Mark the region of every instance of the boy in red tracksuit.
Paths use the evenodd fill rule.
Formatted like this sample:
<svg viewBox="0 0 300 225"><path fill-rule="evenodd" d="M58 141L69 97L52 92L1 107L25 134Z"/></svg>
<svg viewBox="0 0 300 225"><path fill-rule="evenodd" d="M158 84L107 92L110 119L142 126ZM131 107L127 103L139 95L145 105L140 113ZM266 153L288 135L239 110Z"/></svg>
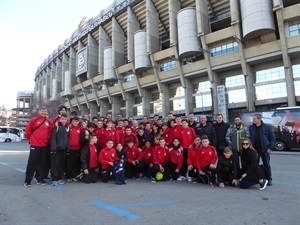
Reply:
<svg viewBox="0 0 300 225"><path fill-rule="evenodd" d="M152 148L150 140L147 139L145 142L145 146L142 147L143 158L142 163L141 161L143 167L143 171L142 171L144 175L150 178L153 168L153 148Z"/></svg>
<svg viewBox="0 0 300 225"><path fill-rule="evenodd" d="M151 182L156 182L155 176L156 178L156 173L160 172L163 173L163 180L168 180L170 179L169 164L170 166L169 155L169 151L164 139L160 137L159 142L160 145L154 148L153 155L153 170Z"/></svg>
<svg viewBox="0 0 300 225"><path fill-rule="evenodd" d="M110 120L109 119L106 123L107 127L104 132L102 140L102 146L100 147L105 148L106 146L106 144L108 140L112 140L113 142L113 146L117 143L119 143L120 142L119 135L115 128L113 128L113 122Z"/></svg>
<svg viewBox="0 0 300 225"><path fill-rule="evenodd" d="M85 145L82 149L80 158L82 163L83 176L81 180L82 181L86 183L96 183L98 178L98 155L99 149L97 145L96 146L97 141L97 137L95 134L91 134L90 136L89 134L89 144Z"/></svg>
<svg viewBox="0 0 300 225"><path fill-rule="evenodd" d="M129 140L132 140L134 144L134 147L138 148L139 144L139 141L136 134L133 132L130 126L126 126L125 128L124 141L123 139L124 145L123 145L125 148L129 145L127 145ZM139 149L140 151L142 150L140 149Z"/></svg>
<svg viewBox="0 0 300 225"><path fill-rule="evenodd" d="M200 137L197 134L194 138L194 142L188 149L188 154L187 163L188 173L189 177L192 177L193 182L196 183L197 181L197 176L199 171L197 169L198 164L197 163L197 158L201 148L202 148L201 141Z"/></svg>
<svg viewBox="0 0 300 225"><path fill-rule="evenodd" d="M125 146L124 138L125 134L124 121L125 120L118 120L118 124L116 128L115 128L119 136L119 140L122 145Z"/></svg>
<svg viewBox="0 0 300 225"><path fill-rule="evenodd" d="M79 174L81 161L80 160L80 152L81 148L80 141L80 136L81 128L79 124L79 118L77 117L73 117L72 120L71 124L69 126L69 137L70 151L68 156L67 154L67 176L68 182L77 181L76 176Z"/></svg>
<svg viewBox="0 0 300 225"><path fill-rule="evenodd" d="M170 165L170 171L172 179L175 180L179 177L179 172L182 166L183 162L183 152L182 154L183 148L180 146L179 139L175 138L172 145L169 149Z"/></svg>
<svg viewBox="0 0 300 225"><path fill-rule="evenodd" d="M198 152L197 163L197 168L199 172L199 175L205 175L205 174L209 177L212 188L216 186L216 163L218 158L216 150L214 146L209 145L209 140L208 136L204 135L202 137L202 147L200 151Z"/></svg>
<svg viewBox="0 0 300 225"><path fill-rule="evenodd" d="M196 135L195 130L192 128L188 126L188 121L187 119L183 119L182 122L181 137L181 141L180 143L183 148L183 164L180 173L181 176L186 176L188 181L191 182L192 180L192 178L188 176L187 165L188 151L188 147L193 144L194 140L194 138Z"/></svg>
<svg viewBox="0 0 300 225"><path fill-rule="evenodd" d="M167 124L164 123L162 126L162 135L161 135L165 140L165 141L168 145L170 142L171 132L171 128L169 128Z"/></svg>
<svg viewBox="0 0 300 225"><path fill-rule="evenodd" d="M182 126L181 122L181 118L180 116L176 116L175 121L176 122L174 126L174 127L171 128L171 133L169 145L172 145L172 140L173 142L174 138L178 138L181 143L181 132L183 127Z"/></svg>
<svg viewBox="0 0 300 225"><path fill-rule="evenodd" d="M112 178L113 170L114 163L120 159L117 156L117 154L115 148L113 148L114 144L115 143L111 140L107 140L106 144L106 148L104 148L100 151L99 158L99 162L101 165L101 178L102 182L108 182L109 179Z"/></svg>
<svg viewBox="0 0 300 225"><path fill-rule="evenodd" d="M97 135L97 144L99 147L100 148L102 144L103 135L105 130L104 126L103 125L103 121L99 120L97 122L97 126L94 130L93 132Z"/></svg>
<svg viewBox="0 0 300 225"><path fill-rule="evenodd" d="M143 155L141 151L139 151L137 147L134 145L133 140L128 140L126 149L128 157L127 166L125 170L125 177L130 178L139 179L139 173L142 168L139 168L142 166L138 164L142 161L143 157Z"/></svg>

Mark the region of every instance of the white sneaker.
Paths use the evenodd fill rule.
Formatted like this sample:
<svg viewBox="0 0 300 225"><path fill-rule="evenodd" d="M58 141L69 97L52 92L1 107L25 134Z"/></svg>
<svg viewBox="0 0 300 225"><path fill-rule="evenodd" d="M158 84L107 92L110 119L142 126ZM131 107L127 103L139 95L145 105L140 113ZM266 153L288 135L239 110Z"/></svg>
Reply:
<svg viewBox="0 0 300 225"><path fill-rule="evenodd" d="M185 181L187 179L183 176L181 176L177 178L177 181Z"/></svg>
<svg viewBox="0 0 300 225"><path fill-rule="evenodd" d="M189 173L186 173L186 178L188 182L192 182L192 178L187 174Z"/></svg>

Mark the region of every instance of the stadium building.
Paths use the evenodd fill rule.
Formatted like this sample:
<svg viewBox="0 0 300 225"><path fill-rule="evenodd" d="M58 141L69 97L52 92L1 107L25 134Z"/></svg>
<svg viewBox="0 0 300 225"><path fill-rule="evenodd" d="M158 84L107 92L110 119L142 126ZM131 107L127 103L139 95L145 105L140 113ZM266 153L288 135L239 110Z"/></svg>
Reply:
<svg viewBox="0 0 300 225"><path fill-rule="evenodd" d="M110 111L115 119L118 113L126 117L133 116L137 118L143 115L153 116L155 113L165 117L169 112L185 115L189 112L211 114L222 113L232 121L234 115L247 111L264 111L282 106L295 106L300 104L300 5L299 0L115 0L108 8L101 10L97 16L81 22L77 30L51 53L38 68L35 77L34 97L36 102L62 101L70 110L93 116L103 116Z"/></svg>

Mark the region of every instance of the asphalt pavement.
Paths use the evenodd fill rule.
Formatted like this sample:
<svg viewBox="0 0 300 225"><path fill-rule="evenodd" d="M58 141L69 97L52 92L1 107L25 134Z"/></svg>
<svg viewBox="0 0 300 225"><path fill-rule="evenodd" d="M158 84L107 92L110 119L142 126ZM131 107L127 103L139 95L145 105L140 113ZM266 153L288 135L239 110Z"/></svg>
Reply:
<svg viewBox="0 0 300 225"><path fill-rule="evenodd" d="M147 225L145 224L164 225L174 224L201 225L251 225L255 224L282 225L300 225L300 152L272 152L271 161L273 176L273 186L267 187L264 191L260 191L255 187L245 190L231 187L215 188L201 184L196 184L176 181L151 183L147 177L139 180L128 180L126 185L115 185L113 181L107 183L85 184L77 182L68 183L54 187L49 185L41 186L33 183L32 188L23 187L29 147L26 141L18 143L0 143L0 225L71 225L132 224Z"/></svg>

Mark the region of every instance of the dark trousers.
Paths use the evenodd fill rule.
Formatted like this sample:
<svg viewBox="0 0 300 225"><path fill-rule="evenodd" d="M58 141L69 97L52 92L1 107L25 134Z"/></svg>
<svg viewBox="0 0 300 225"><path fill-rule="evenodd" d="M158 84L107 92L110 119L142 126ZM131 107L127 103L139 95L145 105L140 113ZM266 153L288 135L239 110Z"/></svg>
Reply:
<svg viewBox="0 0 300 225"><path fill-rule="evenodd" d="M229 167L224 167L220 172L222 177L222 181L219 180L219 182L223 182L223 183L227 182L231 185L232 185L233 177L233 172L231 171Z"/></svg>
<svg viewBox="0 0 300 225"><path fill-rule="evenodd" d="M180 170L180 174L181 176L185 176L187 172L187 162L188 154L188 150L189 149L185 148L183 150L183 157L182 166Z"/></svg>
<svg viewBox="0 0 300 225"><path fill-rule="evenodd" d="M170 161L168 160L162 163L162 167L164 168L163 177L163 179L164 181L170 178L170 171L169 169L170 165ZM155 163L153 166L153 170L152 177L154 178L156 177L156 173L159 172L160 172L160 167L159 165Z"/></svg>
<svg viewBox="0 0 300 225"><path fill-rule="evenodd" d="M193 178L198 178L199 171L197 169L193 168L193 169L188 171L188 175Z"/></svg>
<svg viewBox="0 0 300 225"><path fill-rule="evenodd" d="M150 164L148 164L143 161L142 160L139 164L139 169L140 167L142 174L143 172L143 175L150 178L152 174L153 167L150 167Z"/></svg>
<svg viewBox="0 0 300 225"><path fill-rule="evenodd" d="M88 169L89 174L88 172L88 174L83 174L82 180L81 181L85 183L96 183L98 179L98 177L97 168L92 168Z"/></svg>
<svg viewBox="0 0 300 225"><path fill-rule="evenodd" d="M258 164L260 160L261 157L262 161L262 162L267 171L268 178L266 179L271 180L272 180L272 176L270 162L270 154L266 152L260 151L262 150L257 150L257 151L259 155L258 160Z"/></svg>
<svg viewBox="0 0 300 225"><path fill-rule="evenodd" d="M63 178L64 176L65 162L66 152L62 150L60 151L56 151L56 152L51 154L51 177L52 181L57 181Z"/></svg>
<svg viewBox="0 0 300 225"><path fill-rule="evenodd" d="M113 167L111 166L107 167L109 168L103 169L101 171L101 178L102 182L106 183L107 182L111 179L112 179L113 175Z"/></svg>
<svg viewBox="0 0 300 225"><path fill-rule="evenodd" d="M138 165L134 165L131 163L127 163L125 170L125 176L126 178L130 178L137 177L138 175Z"/></svg>
<svg viewBox="0 0 300 225"><path fill-rule="evenodd" d="M47 147L35 147L31 146L27 165L26 172L25 182L30 183L32 180L34 175L34 173L37 180L37 181L41 181L44 177L45 171L45 164L47 156Z"/></svg>
<svg viewBox="0 0 300 225"><path fill-rule="evenodd" d="M175 180L179 177L179 171L178 173L174 171L177 169L178 165L171 162L169 168L172 179Z"/></svg>
<svg viewBox="0 0 300 225"><path fill-rule="evenodd" d="M240 159L241 161L240 155L240 151L239 153L236 149L232 149L233 157L234 162L235 160L235 164L237 169L237 173L240 174L241 174L241 166Z"/></svg>
<svg viewBox="0 0 300 225"><path fill-rule="evenodd" d="M240 181L239 186L240 188L245 189L246 189L254 185L258 184L258 180L252 180L244 179Z"/></svg>
<svg viewBox="0 0 300 225"><path fill-rule="evenodd" d="M71 150L69 155L67 155L67 178L74 178L79 174L81 165L80 156L80 150Z"/></svg>
<svg viewBox="0 0 300 225"><path fill-rule="evenodd" d="M207 175L208 175L209 178L211 183L216 183L216 174L217 170L214 168L209 168L209 165L208 167L202 168L202 171Z"/></svg>

